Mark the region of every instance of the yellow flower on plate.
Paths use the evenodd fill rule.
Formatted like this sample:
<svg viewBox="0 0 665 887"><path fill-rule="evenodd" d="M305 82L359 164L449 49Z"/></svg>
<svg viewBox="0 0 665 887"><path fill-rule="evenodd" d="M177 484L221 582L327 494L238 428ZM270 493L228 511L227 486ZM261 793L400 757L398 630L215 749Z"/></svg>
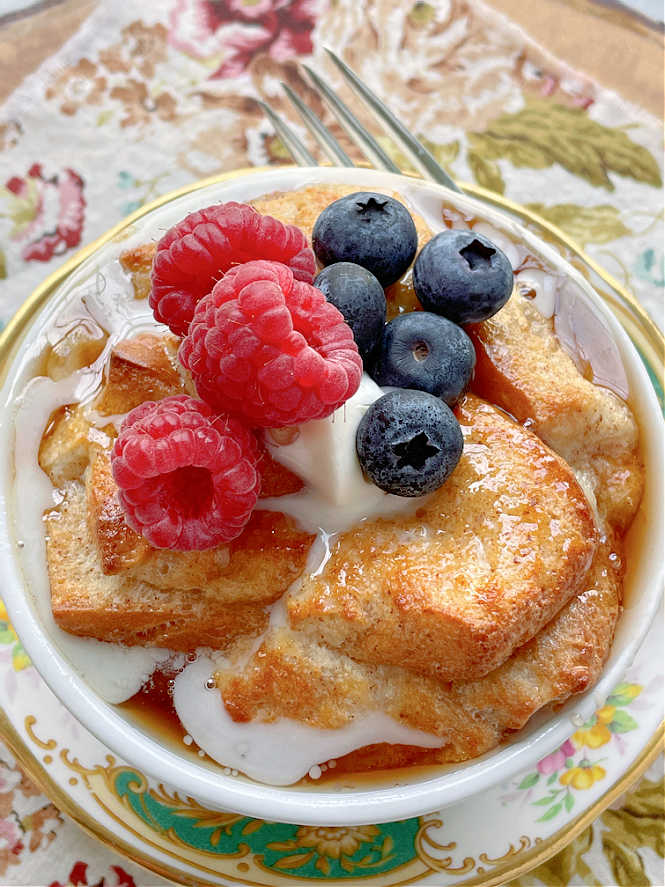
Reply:
<svg viewBox="0 0 665 887"><path fill-rule="evenodd" d="M12 666L15 671L20 671L31 665L31 661L21 645L17 644L13 651L12 658Z"/></svg>
<svg viewBox="0 0 665 887"><path fill-rule="evenodd" d="M0 598L0 644L12 645L12 666L15 671L20 671L31 665L31 662L22 646L10 621L4 602Z"/></svg>
<svg viewBox="0 0 665 887"><path fill-rule="evenodd" d="M598 748L611 740L612 733L608 726L612 721L615 715L616 706L606 705L596 712L595 718L596 722L593 726L577 730L572 737L572 741L577 748L581 748L584 746L594 749Z"/></svg>
<svg viewBox="0 0 665 887"><path fill-rule="evenodd" d="M9 618L4 601L0 600L0 622L4 622L9 623Z"/></svg>
<svg viewBox="0 0 665 887"><path fill-rule="evenodd" d="M602 724L610 724L614 717L616 710L616 706L609 705L605 705L596 712L596 717L598 722Z"/></svg>
<svg viewBox="0 0 665 887"><path fill-rule="evenodd" d="M339 860L340 855L350 856L354 854L362 843L372 841L380 834L380 830L374 825L352 827L300 827L296 834L297 847L314 848L319 855Z"/></svg>
<svg viewBox="0 0 665 887"><path fill-rule="evenodd" d="M571 785L574 789L583 790L590 788L595 782L604 778L606 774L605 769L597 765L593 765L587 762L582 761L579 765L566 770L559 778L559 782L563 785Z"/></svg>
<svg viewBox="0 0 665 887"><path fill-rule="evenodd" d="M612 734L608 727L604 724L596 724L588 729L581 729L575 732L572 737L572 741L577 748L581 748L584 746L594 749L598 748L610 741Z"/></svg>

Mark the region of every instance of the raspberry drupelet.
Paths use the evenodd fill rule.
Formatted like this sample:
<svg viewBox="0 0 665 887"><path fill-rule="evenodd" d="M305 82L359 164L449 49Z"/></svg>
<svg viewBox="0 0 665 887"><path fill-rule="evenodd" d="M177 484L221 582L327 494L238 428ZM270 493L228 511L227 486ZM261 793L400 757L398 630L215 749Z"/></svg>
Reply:
<svg viewBox="0 0 665 887"><path fill-rule="evenodd" d="M199 395L214 408L242 416L252 427L282 427L328 416L356 392L362 376L362 362L351 330L336 307L315 287L295 279L292 271L284 263L253 261L232 268L198 304L179 353L182 364L190 371Z"/></svg>
<svg viewBox="0 0 665 887"><path fill-rule="evenodd" d="M125 419L112 451L112 472L119 489L118 494L128 524L154 547L183 550L201 550L231 541L241 533L255 506L260 488L260 476L257 469L257 443L252 431L236 418L216 414L204 403L185 394L153 402L145 402L130 412Z"/></svg>
<svg viewBox="0 0 665 887"><path fill-rule="evenodd" d="M168 325L177 336L185 335L198 301L209 293L223 274L234 265L258 259L282 262L289 266L297 279L311 283L315 272L315 258L304 234L295 226L287 225L269 216L262 215L249 205L229 202L211 206L191 214L169 230L159 241L153 263L150 305L157 320Z"/></svg>

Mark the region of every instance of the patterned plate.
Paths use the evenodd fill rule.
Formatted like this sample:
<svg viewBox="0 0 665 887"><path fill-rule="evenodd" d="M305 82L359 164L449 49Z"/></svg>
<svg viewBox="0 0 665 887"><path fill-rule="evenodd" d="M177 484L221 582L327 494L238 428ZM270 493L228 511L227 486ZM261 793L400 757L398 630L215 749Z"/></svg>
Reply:
<svg viewBox="0 0 665 887"><path fill-rule="evenodd" d="M419 883L445 887L449 885L498 884L540 863L559 850L641 775L662 748L663 689L663 624L662 611L625 678L590 720L571 729L571 737L533 769L486 793L431 815L378 825L327 828L281 824L206 809L116 758L69 714L31 666L2 608L0 615L0 691L5 701L5 713L0 715L0 733L27 772L57 806L104 843L150 869L178 883L204 885L281 885L322 881L355 885L365 877L381 887Z"/></svg>
<svg viewBox="0 0 665 887"><path fill-rule="evenodd" d="M184 885L278 885L319 882L355 884L368 877L376 887L417 883L436 885L497 885L539 864L562 848L644 772L661 750L663 730L663 622L662 609L628 673L588 722L571 724L571 737L531 769L484 794L430 815L379 825L327 828L281 824L210 810L143 774L116 757L73 718L44 683L28 659L0 601L0 691L5 707L0 714L0 733L26 771L59 808L104 843L155 872ZM663 341L633 299L551 225L489 193L468 188L524 218L542 236L557 243L611 303L645 359L660 397L659 361L653 357ZM94 243L49 279L20 312L20 322L25 322L52 288L96 247ZM147 206L123 223L123 228L153 208ZM3 342L6 356L13 342L6 336ZM13 323L9 332L16 336L20 327ZM210 181L183 189L189 192Z"/></svg>

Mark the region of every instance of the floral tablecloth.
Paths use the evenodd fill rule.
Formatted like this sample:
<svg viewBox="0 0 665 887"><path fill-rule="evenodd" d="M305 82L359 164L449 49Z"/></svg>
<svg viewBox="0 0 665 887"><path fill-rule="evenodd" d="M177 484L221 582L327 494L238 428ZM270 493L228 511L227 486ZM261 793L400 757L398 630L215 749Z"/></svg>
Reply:
<svg viewBox="0 0 665 887"><path fill-rule="evenodd" d="M569 233L640 299L661 326L665 278L663 248L662 125L655 117L557 60L493 8L470 0L229 0L144 0L139 4L108 0L95 4L69 1L39 11L29 39L50 47L50 24L68 23L55 52L42 49L40 66L26 74L0 110L0 267L0 323L4 323L37 284L66 257L147 200L200 177L241 166L290 162L255 100L261 94L287 113L278 83L288 81L325 119L327 114L297 69L301 57L339 83L324 57L324 45L338 51L424 141L457 179L476 182L530 206ZM74 826L24 777L7 750L0 748L0 881L8 885L78 884L143 885L163 883L97 845ZM638 786L550 862L519 881L523 885L615 884L663 885L663 767L661 759ZM31 668L6 623L1 623L0 656L13 656L14 669ZM639 29L627 28L626 51L639 52ZM14 22L0 20L0 67L7 56L2 36ZM20 64L21 46L12 44L12 64ZM556 0L565 27L566 2Z"/></svg>

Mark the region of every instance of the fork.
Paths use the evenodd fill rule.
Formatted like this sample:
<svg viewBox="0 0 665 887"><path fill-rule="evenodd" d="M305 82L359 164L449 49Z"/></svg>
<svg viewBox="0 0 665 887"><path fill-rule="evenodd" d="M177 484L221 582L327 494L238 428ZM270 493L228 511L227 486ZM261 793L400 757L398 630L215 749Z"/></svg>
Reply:
<svg viewBox="0 0 665 887"><path fill-rule="evenodd" d="M425 179L441 184L457 192L461 192L460 188L419 140L415 138L387 107L362 81L345 62L329 49L325 49L327 54L341 73L347 83L373 113L381 126L403 151ZM343 129L374 167L395 173L402 171L347 106L316 71L303 64L304 69L315 87ZM330 131L287 84L281 83L283 89L308 130L330 160L336 165L352 167L354 163ZM302 140L278 113L265 102L259 101L260 105L287 149L297 164L303 166L318 166L318 162Z"/></svg>

